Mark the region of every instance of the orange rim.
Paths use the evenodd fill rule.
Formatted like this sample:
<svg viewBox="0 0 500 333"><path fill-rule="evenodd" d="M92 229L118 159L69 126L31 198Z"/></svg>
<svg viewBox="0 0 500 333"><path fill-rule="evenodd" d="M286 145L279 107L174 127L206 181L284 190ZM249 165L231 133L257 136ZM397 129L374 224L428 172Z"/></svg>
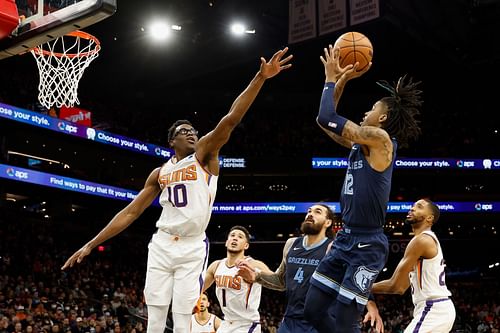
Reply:
<svg viewBox="0 0 500 333"><path fill-rule="evenodd" d="M95 43L95 47L92 51L77 53L66 53L51 52L46 50L42 50L38 47L33 47L33 51L39 55L48 56L54 56L60 58L65 57L69 58L82 57L87 57L94 54L99 52L101 48L99 40L94 36L88 33L81 31L77 30L66 34L63 36L77 37L82 38L87 40L91 40Z"/></svg>

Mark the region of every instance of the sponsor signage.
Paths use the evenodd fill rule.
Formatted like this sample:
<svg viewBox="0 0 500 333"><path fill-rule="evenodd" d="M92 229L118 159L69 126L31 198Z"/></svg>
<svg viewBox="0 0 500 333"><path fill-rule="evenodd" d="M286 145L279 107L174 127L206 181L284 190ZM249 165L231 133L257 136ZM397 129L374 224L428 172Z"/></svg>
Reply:
<svg viewBox="0 0 500 333"><path fill-rule="evenodd" d="M395 168L406 169L472 169L481 170L500 169L500 159L489 158L477 159L437 158L398 158L395 162ZM312 169L338 169L347 168L348 164L347 158L312 157Z"/></svg>
<svg viewBox="0 0 500 333"><path fill-rule="evenodd" d="M93 195L114 199L131 201L138 195L137 191L82 180L8 165L0 164L0 178L40 185ZM303 214L316 202L251 202L229 203L221 203L215 202L213 209L213 214L291 214L298 213ZM475 202L435 202L443 213L488 213L492 212L496 213L500 212L500 202L488 202L479 201ZM414 202L389 202L387 209L389 213L404 213L408 212ZM340 206L338 202L324 202L336 213L340 213ZM154 205L159 205L156 199Z"/></svg>

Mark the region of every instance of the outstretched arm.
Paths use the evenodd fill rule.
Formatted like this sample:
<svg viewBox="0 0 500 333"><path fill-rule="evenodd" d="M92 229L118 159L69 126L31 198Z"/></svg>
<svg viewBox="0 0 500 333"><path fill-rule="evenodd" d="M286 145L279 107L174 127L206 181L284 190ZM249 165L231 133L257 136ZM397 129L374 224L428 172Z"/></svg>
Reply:
<svg viewBox="0 0 500 333"><path fill-rule="evenodd" d="M247 87L236 99L233 103L228 113L224 116L213 130L201 138L197 144L196 151L197 158L201 161L203 165L208 166L209 171L216 175L218 174L218 152L228 140L234 128L239 124L258 94L266 79L274 77L282 71L291 67L288 62L292 59L292 55L283 58L288 50L287 47L276 52L268 63L264 58L260 58L261 62L260 69Z"/></svg>
<svg viewBox="0 0 500 333"><path fill-rule="evenodd" d="M320 58L325 68L325 84L321 100L317 122L321 127L330 137L343 146L348 147L352 146L352 142L358 143L372 147L379 147L385 144L392 144L388 135L385 131L377 127L365 126L362 127L351 121L337 114L336 109L346 83L350 80L360 76L366 72L372 66L370 65L362 71L357 71L358 64L345 66L344 68L339 68L339 49L334 49L330 44L329 48L324 50L325 55Z"/></svg>
<svg viewBox="0 0 500 333"><path fill-rule="evenodd" d="M160 168L157 168L150 173L144 187L139 193L134 200L118 213L113 218L97 235L69 258L62 267L61 269L65 269L72 266L76 263L80 263L95 247L118 234L128 227L132 223L134 222L153 201L157 196L160 191L159 183L157 182Z"/></svg>
<svg viewBox="0 0 500 333"><path fill-rule="evenodd" d="M428 253L429 249L433 250L436 246L434 240L429 236L424 234L415 237L411 240L406 249L403 257L399 263L390 279L374 283L371 292L375 294L404 294L410 285L409 274L418 263L421 257L425 258L428 257Z"/></svg>

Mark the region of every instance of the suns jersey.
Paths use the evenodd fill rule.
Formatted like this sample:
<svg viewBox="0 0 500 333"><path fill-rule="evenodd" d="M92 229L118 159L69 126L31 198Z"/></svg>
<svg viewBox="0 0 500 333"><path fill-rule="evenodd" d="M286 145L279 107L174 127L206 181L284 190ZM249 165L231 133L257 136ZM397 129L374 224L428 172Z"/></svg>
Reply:
<svg viewBox="0 0 500 333"><path fill-rule="evenodd" d="M196 316L195 314L192 315L191 324L191 333L214 333L216 332L215 327L215 315L211 314L210 315L209 319L205 324L201 324L197 321Z"/></svg>
<svg viewBox="0 0 500 333"><path fill-rule="evenodd" d="M163 208L162 212L156 224L157 227L171 234L176 235L189 237L198 236L205 232L210 219L217 188L217 176L212 175L206 170L201 165L197 159L194 153L175 163L173 157L160 168L158 181L162 191L160 195L159 202Z"/></svg>
<svg viewBox="0 0 500 333"><path fill-rule="evenodd" d="M434 258L428 259L420 258L414 268L412 272L409 273L412 295L413 303L416 305L423 301L441 298L445 298L451 296L451 293L448 289L445 283L445 264L441 247L436 235L431 230L427 230L422 232L432 237L436 243L438 252Z"/></svg>
<svg viewBox="0 0 500 333"><path fill-rule="evenodd" d="M226 258L219 262L214 275L216 286L216 294L219 304L224 315L224 321L260 321L260 315L258 311L260 303L262 286L257 283L250 284L244 281L240 276L236 276L238 269L236 266L228 267ZM253 260L247 256L246 260Z"/></svg>

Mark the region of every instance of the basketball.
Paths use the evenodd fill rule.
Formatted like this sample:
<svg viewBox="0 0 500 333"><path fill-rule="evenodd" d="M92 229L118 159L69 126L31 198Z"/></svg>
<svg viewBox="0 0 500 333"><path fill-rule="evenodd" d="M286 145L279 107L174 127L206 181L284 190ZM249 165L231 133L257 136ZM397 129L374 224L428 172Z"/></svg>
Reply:
<svg viewBox="0 0 500 333"><path fill-rule="evenodd" d="M339 61L340 67L344 67L350 64L354 65L356 62L360 62L357 71L361 71L367 67L373 58L373 47L371 42L365 35L358 32L348 32L341 35L335 42L334 48L340 48Z"/></svg>

